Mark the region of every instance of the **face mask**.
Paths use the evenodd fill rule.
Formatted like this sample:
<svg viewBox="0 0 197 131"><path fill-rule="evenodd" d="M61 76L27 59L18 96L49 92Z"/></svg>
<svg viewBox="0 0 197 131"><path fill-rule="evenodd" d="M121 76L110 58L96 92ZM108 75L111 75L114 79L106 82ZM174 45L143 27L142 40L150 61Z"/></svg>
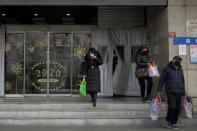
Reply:
<svg viewBox="0 0 197 131"><path fill-rule="evenodd" d="M147 51L142 51L142 54L145 55L147 54Z"/></svg>
<svg viewBox="0 0 197 131"><path fill-rule="evenodd" d="M93 55L91 52L90 57L94 57L94 53Z"/></svg>
<svg viewBox="0 0 197 131"><path fill-rule="evenodd" d="M174 62L175 66L180 66L181 62L180 61L176 61Z"/></svg>

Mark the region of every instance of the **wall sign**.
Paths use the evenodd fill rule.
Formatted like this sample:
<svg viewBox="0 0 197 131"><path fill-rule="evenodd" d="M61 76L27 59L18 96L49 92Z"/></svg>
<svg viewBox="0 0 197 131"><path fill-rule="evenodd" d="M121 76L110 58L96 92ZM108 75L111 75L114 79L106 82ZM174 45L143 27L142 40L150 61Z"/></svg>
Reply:
<svg viewBox="0 0 197 131"><path fill-rule="evenodd" d="M197 37L176 37L172 39L174 40L173 41L175 45L186 45L197 44Z"/></svg>
<svg viewBox="0 0 197 131"><path fill-rule="evenodd" d="M190 49L191 63L193 64L197 64L197 45L190 45Z"/></svg>

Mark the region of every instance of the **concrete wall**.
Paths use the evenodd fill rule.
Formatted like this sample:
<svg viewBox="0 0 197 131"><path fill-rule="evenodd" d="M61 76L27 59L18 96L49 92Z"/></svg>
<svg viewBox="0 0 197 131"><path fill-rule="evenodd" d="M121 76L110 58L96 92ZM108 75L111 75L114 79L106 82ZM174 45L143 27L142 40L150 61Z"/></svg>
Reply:
<svg viewBox="0 0 197 131"><path fill-rule="evenodd" d="M160 71L161 72L168 62L169 60L169 51L168 28L168 13L166 7L163 7L155 6L153 7L148 7L147 10L147 22L149 41L150 51L150 55L154 57L158 66L158 68ZM154 78L153 81L154 82L152 91L152 95L154 96L156 91L159 79L158 78ZM162 93L162 99L165 99L165 93Z"/></svg>
<svg viewBox="0 0 197 131"><path fill-rule="evenodd" d="M156 6L158 7L148 7L147 10L147 21L149 41L151 56L154 56L156 59L157 64L159 69L162 70L168 61L169 56L168 33L168 20L167 15L168 15L166 7L162 7ZM160 59L161 58L163 59Z"/></svg>
<svg viewBox="0 0 197 131"><path fill-rule="evenodd" d="M187 36L186 31L187 33L187 28L186 23L188 20L192 20L197 19L197 0L169 0L168 3L169 4L167 9L168 11L168 26L169 32L176 32L176 36ZM187 46L187 54L186 56L182 56L183 60L183 67L185 75L186 86L186 90L189 96L193 97L194 107L194 111L197 112L197 64L190 64L190 49L188 44ZM173 59L171 58L175 55L178 55L179 51L178 50L178 46L173 45L173 42L171 38L169 38L169 59ZM197 33L196 31L196 35L197 37Z"/></svg>

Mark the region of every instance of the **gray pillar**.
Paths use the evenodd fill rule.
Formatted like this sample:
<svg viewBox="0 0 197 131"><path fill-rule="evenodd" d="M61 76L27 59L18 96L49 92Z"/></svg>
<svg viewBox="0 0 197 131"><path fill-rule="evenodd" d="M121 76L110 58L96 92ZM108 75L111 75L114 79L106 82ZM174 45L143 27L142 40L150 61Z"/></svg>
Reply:
<svg viewBox="0 0 197 131"><path fill-rule="evenodd" d="M4 96L4 82L5 68L4 69L5 61L5 28L4 26L0 26L0 97Z"/></svg>

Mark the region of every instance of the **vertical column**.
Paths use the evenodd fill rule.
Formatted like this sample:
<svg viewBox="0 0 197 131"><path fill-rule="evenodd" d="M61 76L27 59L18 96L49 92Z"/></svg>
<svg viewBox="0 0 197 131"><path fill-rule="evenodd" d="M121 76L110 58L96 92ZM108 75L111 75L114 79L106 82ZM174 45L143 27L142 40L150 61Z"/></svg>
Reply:
<svg viewBox="0 0 197 131"><path fill-rule="evenodd" d="M4 95L4 83L5 69L4 67L5 63L5 28L4 26L0 26L0 97L3 97Z"/></svg>

